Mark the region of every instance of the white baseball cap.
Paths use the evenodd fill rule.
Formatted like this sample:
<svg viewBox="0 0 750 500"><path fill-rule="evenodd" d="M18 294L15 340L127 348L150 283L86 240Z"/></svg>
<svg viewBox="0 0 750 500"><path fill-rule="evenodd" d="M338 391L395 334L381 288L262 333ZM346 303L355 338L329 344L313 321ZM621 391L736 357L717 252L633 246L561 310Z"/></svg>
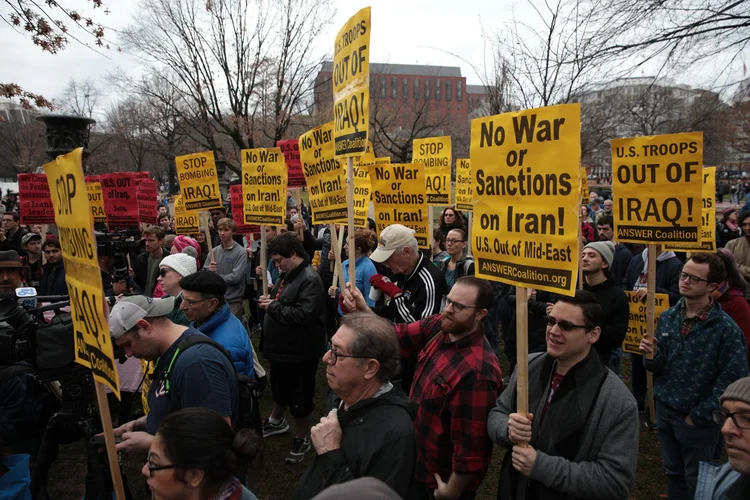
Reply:
<svg viewBox="0 0 750 500"><path fill-rule="evenodd" d="M117 302L111 309L109 317L109 324L110 334L113 339L118 339L134 327L138 320L149 317L162 317L171 313L174 308L174 297L155 299L141 295L126 297Z"/></svg>
<svg viewBox="0 0 750 500"><path fill-rule="evenodd" d="M402 249L412 244L417 245L414 235L415 231L412 229L400 224L394 224L383 229L378 240L378 246L375 251L371 254L370 259L375 262L381 263L387 260L394 252Z"/></svg>

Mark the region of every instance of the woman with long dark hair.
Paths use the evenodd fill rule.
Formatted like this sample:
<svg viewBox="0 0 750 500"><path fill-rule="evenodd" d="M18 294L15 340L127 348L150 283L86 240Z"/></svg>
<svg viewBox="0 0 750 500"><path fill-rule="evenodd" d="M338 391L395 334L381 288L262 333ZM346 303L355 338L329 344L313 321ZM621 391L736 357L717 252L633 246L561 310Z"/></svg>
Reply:
<svg viewBox="0 0 750 500"><path fill-rule="evenodd" d="M725 247L728 242L741 236L741 229L738 224L738 214L736 209L732 208L728 208L723 211L722 219L716 226L716 233L717 246L721 248Z"/></svg>
<svg viewBox="0 0 750 500"><path fill-rule="evenodd" d="M719 288L714 292L715 299L721 306L722 310L728 314L742 330L745 336L747 345L750 345L750 306L745 298L747 288L747 284L739 271L736 260L731 251L725 248L720 248L717 253L724 263L727 270L727 280L720 284ZM750 363L750 353L748 357Z"/></svg>
<svg viewBox="0 0 750 500"><path fill-rule="evenodd" d="M463 215L452 206L451 206L444 209L439 220L439 227L445 238L452 229L460 229L466 232L466 224Z"/></svg>
<svg viewBox="0 0 750 500"><path fill-rule="evenodd" d="M239 482L238 477L244 477L249 463L258 455L260 441L256 434L247 428L235 433L226 420L215 411L204 408L193 407L176 411L165 418L159 428L150 448L147 461L142 470L154 499L173 500L257 500L256 496Z"/></svg>

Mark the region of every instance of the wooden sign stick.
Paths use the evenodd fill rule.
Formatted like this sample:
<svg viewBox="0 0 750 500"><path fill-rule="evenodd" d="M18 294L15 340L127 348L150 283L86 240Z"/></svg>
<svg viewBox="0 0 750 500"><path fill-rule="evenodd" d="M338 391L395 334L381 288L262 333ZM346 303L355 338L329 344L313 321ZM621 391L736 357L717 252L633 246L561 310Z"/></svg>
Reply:
<svg viewBox="0 0 750 500"><path fill-rule="evenodd" d="M516 286L516 338L517 346L516 350L517 362L516 366L517 386L517 413L528 417L528 388L529 384L528 371L528 289Z"/></svg>
<svg viewBox="0 0 750 500"><path fill-rule="evenodd" d="M262 291L264 296L268 295L267 263L267 241L266 234L265 225L261 225L261 255L260 259L261 263L262 285Z"/></svg>
<svg viewBox="0 0 750 500"><path fill-rule="evenodd" d="M210 262L215 264L215 261L209 227L209 213L206 211L200 211L199 214L200 225L206 239L209 253Z"/></svg>
<svg viewBox="0 0 750 500"><path fill-rule="evenodd" d="M353 159L350 156L347 160L347 202L348 224L349 264L349 275L352 286L356 286L355 230L354 221L354 211L353 207L354 193ZM343 279L343 273L341 275Z"/></svg>
<svg viewBox="0 0 750 500"><path fill-rule="evenodd" d="M336 236L335 225L330 223L329 229L331 230L332 243L332 247L334 251L335 257L334 259L335 265L334 277L332 282L335 286L338 280L338 285L341 291L346 290L346 282L342 265L341 254L343 243L343 224L340 231L340 236ZM356 282L354 282L352 286L356 286ZM351 255L350 260L351 262Z"/></svg>
<svg viewBox="0 0 750 500"><path fill-rule="evenodd" d="M107 456L116 496L117 500L125 500L124 486L121 474L117 452L115 446L115 438L113 432L111 417L104 384L95 381L95 387L98 407L103 427L103 433L105 440Z"/></svg>
<svg viewBox="0 0 750 500"><path fill-rule="evenodd" d="M256 278L253 282L254 291L257 291L258 289L258 283ZM249 240L251 243L254 242L254 233L250 233L249 236Z"/></svg>
<svg viewBox="0 0 750 500"><path fill-rule="evenodd" d="M647 244L647 257L648 261L647 272L647 330L644 338L652 339L654 351L656 348L654 336L655 328L655 298L656 264L657 256L655 244ZM652 423L656 423L653 389L653 376L651 372L647 370L647 396L649 407L649 416ZM653 359L653 352L646 355L647 359Z"/></svg>

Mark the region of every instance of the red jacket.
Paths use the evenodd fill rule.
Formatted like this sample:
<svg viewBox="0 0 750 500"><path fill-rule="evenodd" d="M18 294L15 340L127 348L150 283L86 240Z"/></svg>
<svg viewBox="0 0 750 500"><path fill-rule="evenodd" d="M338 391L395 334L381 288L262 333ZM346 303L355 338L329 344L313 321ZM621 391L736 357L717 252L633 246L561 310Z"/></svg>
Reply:
<svg viewBox="0 0 750 500"><path fill-rule="evenodd" d="M746 346L750 346L750 306L744 296L744 292L737 288L732 288L717 300L721 306L722 310L728 314L740 328L743 332L746 340ZM750 350L747 355L750 364Z"/></svg>

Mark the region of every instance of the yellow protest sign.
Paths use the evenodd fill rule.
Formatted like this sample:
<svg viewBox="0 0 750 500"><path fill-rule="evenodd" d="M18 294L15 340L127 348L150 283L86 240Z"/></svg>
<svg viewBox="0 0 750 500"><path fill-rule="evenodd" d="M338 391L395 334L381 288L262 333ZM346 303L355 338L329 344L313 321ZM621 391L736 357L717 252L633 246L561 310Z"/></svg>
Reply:
<svg viewBox="0 0 750 500"><path fill-rule="evenodd" d="M425 165L426 192L428 205L450 205L452 150L449 136L418 139L413 140L413 152L412 159L413 163L421 163Z"/></svg>
<svg viewBox="0 0 750 500"><path fill-rule="evenodd" d="M473 246L477 277L525 287L572 295L575 291L578 263L578 229L580 134L580 104L567 104L492 116L472 120L470 153L474 194Z"/></svg>
<svg viewBox="0 0 750 500"><path fill-rule="evenodd" d="M685 133L611 140L613 175L613 197L616 203L614 211L615 240L619 242L642 243L659 243L677 246L687 243L696 243L700 242L702 175L703 132Z"/></svg>
<svg viewBox="0 0 750 500"><path fill-rule="evenodd" d="M424 176L424 166L420 164L404 164L373 165L369 167L375 211L375 219L378 233L391 224L401 224L415 230L415 236L420 248L431 248L431 235L428 235L428 223Z"/></svg>
<svg viewBox="0 0 750 500"><path fill-rule="evenodd" d="M469 159L456 159L456 209L460 211L471 212L473 211L473 195L472 182L471 163Z"/></svg>
<svg viewBox="0 0 750 500"><path fill-rule="evenodd" d="M639 349L640 343L647 331L647 306L645 301L637 300L635 291L625 291L629 302L629 319L627 333L622 345L623 351L635 354L642 354ZM655 293L655 310L654 315L657 322L660 315L669 308L669 294Z"/></svg>
<svg viewBox="0 0 750 500"><path fill-rule="evenodd" d="M91 370L95 380L106 385L119 397L119 379L115 364L105 309L105 301L97 255L96 246L82 166L82 148L78 148L67 154L59 156L54 161L44 165L55 213L55 222L58 228L59 239L64 261L67 288L70 299L75 339L75 361Z"/></svg>
<svg viewBox="0 0 750 500"><path fill-rule="evenodd" d="M716 236L715 232L716 224L715 202L716 184L716 167L704 167L702 173L703 173L701 222L700 243L681 244L677 247L673 247L665 245L664 249L674 251L691 251L700 250L706 252L716 252Z"/></svg>
<svg viewBox="0 0 750 500"><path fill-rule="evenodd" d="M283 154L279 148L259 148L255 149L242 150L242 178L245 224L280 225L284 223L286 208L287 170Z"/></svg>
<svg viewBox="0 0 750 500"><path fill-rule="evenodd" d="M388 162L378 161L386 158L375 158L371 142L367 140L367 147L364 154L353 159L354 191L354 198L353 202L354 218L355 227L366 228L369 215L369 211L372 194L372 190L370 178L369 167L378 164L390 164L390 157Z"/></svg>
<svg viewBox="0 0 750 500"><path fill-rule="evenodd" d="M174 229L176 234L181 235L192 235L200 232L199 212L192 210L189 211L185 209L184 198L180 195L174 195Z"/></svg>
<svg viewBox="0 0 750 500"><path fill-rule="evenodd" d="M106 215L104 207L104 202L102 192L101 184L98 176L91 176L85 178L89 205L89 206L94 223L106 223Z"/></svg>
<svg viewBox="0 0 750 500"><path fill-rule="evenodd" d="M311 130L301 136L299 140L300 157L303 174L308 187L310 206L312 210L312 219L314 224L337 222L347 222L347 195L345 166L334 157L333 121Z"/></svg>
<svg viewBox="0 0 750 500"><path fill-rule="evenodd" d="M589 200L589 195L590 193L588 183L587 172L586 168L580 168L580 178L581 204L587 204Z"/></svg>
<svg viewBox="0 0 750 500"><path fill-rule="evenodd" d="M341 28L336 37L334 47L333 91L334 99L334 137L336 158L358 156L366 151L369 125L369 66L371 10L368 6L358 12Z"/></svg>
<svg viewBox="0 0 750 500"><path fill-rule="evenodd" d="M223 207L222 198L219 188L218 177L213 152L209 151L175 157L176 166L180 188L186 210L203 210Z"/></svg>

